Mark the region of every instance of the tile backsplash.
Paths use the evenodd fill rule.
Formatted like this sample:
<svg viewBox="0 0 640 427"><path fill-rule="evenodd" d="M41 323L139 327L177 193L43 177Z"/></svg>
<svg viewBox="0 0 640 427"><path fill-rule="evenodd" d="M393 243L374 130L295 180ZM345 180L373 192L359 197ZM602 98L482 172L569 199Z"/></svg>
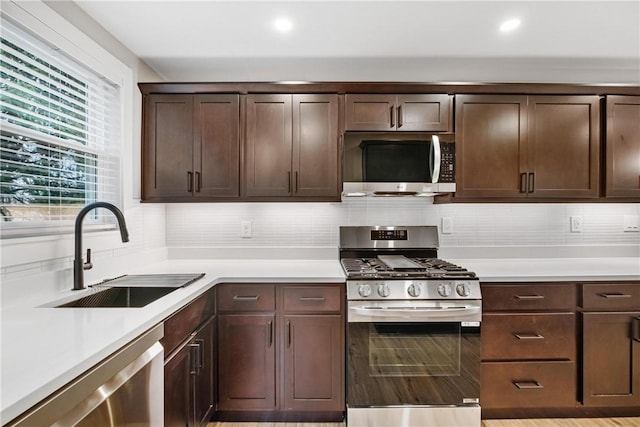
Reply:
<svg viewBox="0 0 640 427"><path fill-rule="evenodd" d="M168 204L166 214L166 239L168 247L222 247L234 248L267 247L338 247L338 227L344 225L441 225L443 217L452 218L452 234L440 234L440 247L485 247L612 246L640 246L640 233L623 231L624 217L640 215L640 203L598 204L557 203L521 204L432 204L430 199L412 198L345 198L342 203L229 203L207 204ZM240 234L241 221L251 221L252 238L243 238ZM571 232L570 220L573 215L582 219L582 232Z"/></svg>

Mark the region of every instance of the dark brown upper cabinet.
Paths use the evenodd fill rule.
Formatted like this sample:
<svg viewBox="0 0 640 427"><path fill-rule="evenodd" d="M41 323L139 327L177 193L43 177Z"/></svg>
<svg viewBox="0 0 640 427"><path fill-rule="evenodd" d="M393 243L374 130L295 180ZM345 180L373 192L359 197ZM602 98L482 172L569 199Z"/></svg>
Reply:
<svg viewBox="0 0 640 427"><path fill-rule="evenodd" d="M239 175L240 166L239 159L239 95L213 94L194 95L182 94L151 94L145 96L142 153L142 200L147 201L207 201L233 199L240 196Z"/></svg>
<svg viewBox="0 0 640 427"><path fill-rule="evenodd" d="M456 135L457 189L455 197L460 199L487 198L535 198L544 199L597 198L599 194L599 159L600 147L599 98L594 96L457 95L456 100Z"/></svg>
<svg viewBox="0 0 640 427"><path fill-rule="evenodd" d="M245 197L249 200L283 200L294 198L313 200L340 200L340 193L338 112L339 108L338 95L332 94L294 94L255 94L246 96L246 134L244 164Z"/></svg>
<svg viewBox="0 0 640 427"><path fill-rule="evenodd" d="M640 96L606 96L606 161L605 165L606 175L605 193L606 197L617 197L640 198Z"/></svg>
<svg viewBox="0 0 640 427"><path fill-rule="evenodd" d="M417 131L446 132L451 130L451 109L453 96L442 94L408 94L404 95L386 94L347 94L345 100L345 130L350 131Z"/></svg>

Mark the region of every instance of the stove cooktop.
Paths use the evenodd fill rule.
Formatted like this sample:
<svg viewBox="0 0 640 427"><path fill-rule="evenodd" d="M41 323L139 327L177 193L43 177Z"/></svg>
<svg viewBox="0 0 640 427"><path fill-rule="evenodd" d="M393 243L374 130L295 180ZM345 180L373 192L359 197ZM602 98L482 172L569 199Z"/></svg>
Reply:
<svg viewBox="0 0 640 427"><path fill-rule="evenodd" d="M476 278L476 274L450 262L435 258L423 258L419 257L394 260L387 260L376 257L366 257L362 258L345 258L341 259L342 266L348 279L374 279L397 278L427 279L432 278L457 279L472 278Z"/></svg>

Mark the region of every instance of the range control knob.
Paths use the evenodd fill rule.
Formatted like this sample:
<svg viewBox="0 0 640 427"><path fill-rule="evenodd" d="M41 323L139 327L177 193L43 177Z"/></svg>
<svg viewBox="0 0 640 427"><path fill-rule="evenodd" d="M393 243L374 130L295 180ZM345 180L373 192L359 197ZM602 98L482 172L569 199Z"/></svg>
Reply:
<svg viewBox="0 0 640 427"><path fill-rule="evenodd" d="M418 297L421 293L421 289L419 284L412 283L408 286L407 290L408 294L412 297Z"/></svg>
<svg viewBox="0 0 640 427"><path fill-rule="evenodd" d="M440 296L445 297L449 297L451 294L452 290L450 285L448 284L439 284L437 288L437 291Z"/></svg>
<svg viewBox="0 0 640 427"><path fill-rule="evenodd" d="M358 286L358 294L362 297L367 297L371 295L372 291L371 286L367 284L363 284Z"/></svg>
<svg viewBox="0 0 640 427"><path fill-rule="evenodd" d="M459 296L464 297L468 297L471 293L471 289L468 283L461 283L463 284L458 284L456 287L456 291Z"/></svg>
<svg viewBox="0 0 640 427"><path fill-rule="evenodd" d="M377 290L378 294L382 297L387 297L389 296L391 292L389 286L386 284L382 284L378 286Z"/></svg>

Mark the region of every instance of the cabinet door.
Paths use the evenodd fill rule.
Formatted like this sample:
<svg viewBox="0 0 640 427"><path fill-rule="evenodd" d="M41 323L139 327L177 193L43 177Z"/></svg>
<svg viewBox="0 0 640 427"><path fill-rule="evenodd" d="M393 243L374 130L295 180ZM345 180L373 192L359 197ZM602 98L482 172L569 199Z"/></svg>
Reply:
<svg viewBox="0 0 640 427"><path fill-rule="evenodd" d="M284 410L342 411L344 407L344 372L343 361L344 357L343 334L344 326L340 315L310 315L302 316L290 315L284 317L284 380Z"/></svg>
<svg viewBox="0 0 640 427"><path fill-rule="evenodd" d="M246 193L247 197L267 197L288 196L292 194L292 182L293 178L291 172L292 144L292 128L291 95L248 95L246 99L246 147L244 167Z"/></svg>
<svg viewBox="0 0 640 427"><path fill-rule="evenodd" d="M397 130L402 131L450 131L451 101L453 96L436 94L413 94L409 95L397 95Z"/></svg>
<svg viewBox="0 0 640 427"><path fill-rule="evenodd" d="M169 359L165 361L164 372L164 427L181 427L190 426L193 419L191 401L190 354L190 346L184 346Z"/></svg>
<svg viewBox="0 0 640 427"><path fill-rule="evenodd" d="M180 198L191 199L193 192L193 95L147 95L145 102L144 134L142 151L143 163L142 199L147 200L162 198Z"/></svg>
<svg viewBox="0 0 640 427"><path fill-rule="evenodd" d="M616 406L640 406L640 335L640 320L635 319L640 316L640 312L599 312L595 313L583 313L583 402L585 406L599 407Z"/></svg>
<svg viewBox="0 0 640 427"><path fill-rule="evenodd" d="M194 158L194 191L196 197L208 198L239 197L239 173L240 169L239 156L239 95L197 95L195 99L194 107L195 111Z"/></svg>
<svg viewBox="0 0 640 427"><path fill-rule="evenodd" d="M600 142L599 119L599 98L595 96L529 96L528 115L529 119L528 152L529 169L527 178L529 197L560 197L597 198L599 194L599 164Z"/></svg>
<svg viewBox="0 0 640 427"><path fill-rule="evenodd" d="M214 368L215 364L214 355L214 317L204 324L196 334L193 340L194 347L193 351L197 352L196 362L192 362L192 368L196 367L193 375L194 401L194 424L197 426L206 426L210 419L215 399L214 391L215 387L214 376Z"/></svg>
<svg viewBox="0 0 640 427"><path fill-rule="evenodd" d="M640 96L607 96L606 103L607 124L606 137L606 197L623 197L640 198Z"/></svg>
<svg viewBox="0 0 640 427"><path fill-rule="evenodd" d="M218 336L219 340L218 367L218 389L219 393L218 404L218 410L274 410L276 406L275 345L275 316L271 314L265 315L255 315L245 314L239 315L229 314L219 316Z"/></svg>
<svg viewBox="0 0 640 427"><path fill-rule="evenodd" d="M511 95L458 95L456 99L456 198L499 198L506 197L515 198L526 197L526 184L523 180L527 171L526 145L527 141L527 130L526 97Z"/></svg>
<svg viewBox="0 0 640 427"><path fill-rule="evenodd" d="M338 138L338 95L293 95L293 195L304 197L332 197L338 200L340 195L338 157L339 159Z"/></svg>
<svg viewBox="0 0 640 427"><path fill-rule="evenodd" d="M347 94L345 98L345 130L350 131L387 131L396 129L396 95L380 94Z"/></svg>

